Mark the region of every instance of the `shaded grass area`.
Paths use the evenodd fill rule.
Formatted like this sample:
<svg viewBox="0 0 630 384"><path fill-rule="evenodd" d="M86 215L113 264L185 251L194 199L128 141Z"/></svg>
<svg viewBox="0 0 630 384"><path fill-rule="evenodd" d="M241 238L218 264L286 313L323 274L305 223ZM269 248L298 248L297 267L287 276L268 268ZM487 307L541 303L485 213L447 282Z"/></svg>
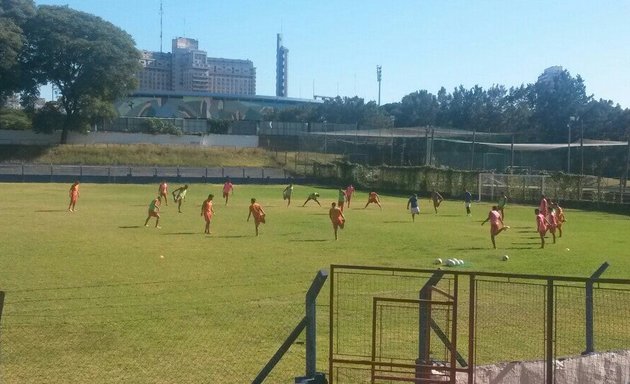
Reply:
<svg viewBox="0 0 630 384"><path fill-rule="evenodd" d="M156 193L157 185L109 185L83 184L76 213L66 212L69 184L2 184L6 198L0 200L0 289L7 293L0 331L2 383L134 382L141 383L213 382L218 383L250 382L303 315L304 296L316 271L333 263L434 269L433 259L455 257L465 260L464 270L588 276L604 261L612 263L604 277L630 278L628 256L630 220L620 215L568 210L564 236L543 250L538 249L533 207L512 205L506 209L506 223L513 228L497 237L498 250L491 249L488 224L480 226L491 205L486 203L473 205L473 218L466 217L463 202L446 200L437 215L430 211L428 199L421 200L421 213L412 224L404 198L383 195L383 211L372 205L364 209L368 191L359 191L345 212L348 222L335 242L326 211L337 196L337 190L320 188L322 208L313 203L300 207L313 186L295 186L293 203L289 208L281 198L283 186L237 186L227 206L220 198L220 185L192 184L180 215L172 202L162 208L161 229L143 227L148 204ZM482 362L498 361L504 356L511 358L534 358L540 349L523 350L521 340L540 340L541 300L530 298L529 292L537 288L515 287L510 291L490 283L479 309L486 327L480 329ZM288 382L303 373L305 352L302 336L268 382ZM318 301L318 369L327 370L329 286L325 286ZM254 222L246 222L250 197L256 197L267 213L267 223L261 226L259 238L254 236ZM204 236L200 205L209 192L217 196L211 236ZM580 351L580 328L563 327L562 351ZM579 318L583 298L578 293L563 298L563 312ZM600 332L618 338L629 333L624 324L609 321ZM343 340L363 340L371 336L350 327ZM519 336L507 339L496 324L510 325ZM625 316L619 301L610 300L607 304ZM598 346L624 346L622 342L607 344L600 337ZM537 324L522 331L517 324ZM499 261L504 253L510 255L510 262Z"/></svg>
<svg viewBox="0 0 630 384"><path fill-rule="evenodd" d="M205 147L193 146L139 144L125 145L101 144L103 145L68 145L46 146L24 146L0 145L0 162L22 162L52 164L114 165L201 166L205 167L224 166L279 167L294 165L302 159L316 160L323 162L334 160L334 155L318 154L312 154L299 156L295 153L284 153L271 152L258 148Z"/></svg>

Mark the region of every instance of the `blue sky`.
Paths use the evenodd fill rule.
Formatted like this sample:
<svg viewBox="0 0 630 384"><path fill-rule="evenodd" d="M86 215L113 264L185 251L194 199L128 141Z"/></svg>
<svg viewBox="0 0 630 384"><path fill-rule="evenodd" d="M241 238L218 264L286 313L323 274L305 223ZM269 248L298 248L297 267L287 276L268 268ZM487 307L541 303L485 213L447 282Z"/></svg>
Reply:
<svg viewBox="0 0 630 384"><path fill-rule="evenodd" d="M229 0L163 0L163 51L170 51L171 39L180 36L198 38L200 47L212 57L252 60L257 70L257 95L275 95L275 35L282 31L284 44L289 50L289 97L311 98L314 94L328 96L359 96L368 101L377 99L376 65L382 65L381 104L396 102L409 93L423 89L435 94L442 85L449 91L460 85L468 88L477 85L487 88L495 83L509 87L534 82L547 66L561 65L573 75L582 75L589 95L612 100L625 108L630 107L630 2L623 0L502 0L395 0L387 2L372 0ZM64 5L99 16L123 29L133 37L139 49L160 51L160 0L36 0L37 4Z"/></svg>

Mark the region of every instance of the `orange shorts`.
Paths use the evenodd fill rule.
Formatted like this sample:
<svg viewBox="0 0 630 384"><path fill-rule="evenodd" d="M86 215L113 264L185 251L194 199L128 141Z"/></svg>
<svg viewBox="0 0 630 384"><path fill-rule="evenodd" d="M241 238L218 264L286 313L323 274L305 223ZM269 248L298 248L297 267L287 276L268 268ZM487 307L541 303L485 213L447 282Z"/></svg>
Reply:
<svg viewBox="0 0 630 384"><path fill-rule="evenodd" d="M209 223L211 221L212 217L212 213L210 212L204 212L203 215L206 222Z"/></svg>
<svg viewBox="0 0 630 384"><path fill-rule="evenodd" d="M333 220L332 221L333 226L343 226L345 222L345 221L341 216Z"/></svg>
<svg viewBox="0 0 630 384"><path fill-rule="evenodd" d="M378 203L378 200L375 198L369 198L368 203Z"/></svg>
<svg viewBox="0 0 630 384"><path fill-rule="evenodd" d="M254 219L256 223L266 223L265 219L265 215L262 215L258 217L254 216Z"/></svg>
<svg viewBox="0 0 630 384"><path fill-rule="evenodd" d="M229 194L228 192L223 192L222 196L224 197L222 198L226 198L230 195Z"/></svg>

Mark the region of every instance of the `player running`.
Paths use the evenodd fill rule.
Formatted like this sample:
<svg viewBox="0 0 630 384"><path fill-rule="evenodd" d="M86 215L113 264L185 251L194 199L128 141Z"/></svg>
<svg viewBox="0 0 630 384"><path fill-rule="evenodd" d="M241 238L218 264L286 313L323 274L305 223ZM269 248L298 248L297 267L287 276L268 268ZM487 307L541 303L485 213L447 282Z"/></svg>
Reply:
<svg viewBox="0 0 630 384"><path fill-rule="evenodd" d="M373 191L369 193L368 200L364 208L365 210L370 203L374 203L378 205L381 210L382 210L382 207L380 203L380 196L375 192Z"/></svg>
<svg viewBox="0 0 630 384"><path fill-rule="evenodd" d="M159 212L161 203L161 197L159 196L154 199L151 202L148 209L148 216L145 222L144 226L148 228L148 223L151 217L156 217L156 219L155 228L160 229L162 228L159 225L160 216Z"/></svg>
<svg viewBox="0 0 630 384"><path fill-rule="evenodd" d="M232 194L233 196L233 192L234 188L232 183L229 177L226 180L226 181L223 186L223 198L225 198L225 205L229 204L228 203L229 195Z"/></svg>
<svg viewBox="0 0 630 384"><path fill-rule="evenodd" d="M178 204L178 212L182 214L181 207L182 203L184 200L186 196L188 190L188 186L186 183L184 186L176 189L172 192L173 200L175 202Z"/></svg>
<svg viewBox="0 0 630 384"><path fill-rule="evenodd" d="M415 194L408 199L407 206L407 208L410 212L412 216L412 221L415 222L415 215L420 213L420 212L417 195Z"/></svg>
<svg viewBox="0 0 630 384"><path fill-rule="evenodd" d="M355 191L355 189L351 183L346 189L346 193L345 193L347 206L349 209L350 205L351 199Z"/></svg>
<svg viewBox="0 0 630 384"><path fill-rule="evenodd" d="M283 191L283 200L287 200L287 207L290 206L292 194L293 192L293 185L291 182Z"/></svg>
<svg viewBox="0 0 630 384"><path fill-rule="evenodd" d="M77 179L71 186L69 190L69 196L70 200L68 208L69 213L70 212L74 212L75 210L75 206L80 194L79 191L79 182Z"/></svg>
<svg viewBox="0 0 630 384"><path fill-rule="evenodd" d="M165 203L166 206L168 206L168 198L167 200L168 192L168 185L164 179L159 185L158 190L158 195L162 198Z"/></svg>
<svg viewBox="0 0 630 384"><path fill-rule="evenodd" d="M213 205L213 200L214 194L209 194L206 200L202 203L201 210L201 216L203 216L205 220L205 227L204 234L211 234L210 230L210 226L212 218L214 214Z"/></svg>
<svg viewBox="0 0 630 384"><path fill-rule="evenodd" d="M303 205L303 208L309 201L313 200L314 201L321 207L321 205L319 201L318 202L319 194L320 193L314 192L310 194L309 195Z"/></svg>
<svg viewBox="0 0 630 384"><path fill-rule="evenodd" d="M505 226L501 218L500 213L497 206L493 206L487 217L481 224L483 226L486 222L490 221L491 225L490 232L491 239L494 249L496 249L495 237L501 233L501 232L506 230L510 228L509 226Z"/></svg>
<svg viewBox="0 0 630 384"><path fill-rule="evenodd" d="M249 213L247 219L248 223L251 216L253 215L254 219L256 236L260 235L258 229L260 224L266 222L265 219L266 214L263 209L261 205L257 203L255 198L251 198L251 204L249 207Z"/></svg>
<svg viewBox="0 0 630 384"><path fill-rule="evenodd" d="M335 240L339 239L338 238L338 230L339 228L343 229L345 224L345 217L341 209L337 207L335 202L333 202L329 211L329 216L332 223L334 232Z"/></svg>

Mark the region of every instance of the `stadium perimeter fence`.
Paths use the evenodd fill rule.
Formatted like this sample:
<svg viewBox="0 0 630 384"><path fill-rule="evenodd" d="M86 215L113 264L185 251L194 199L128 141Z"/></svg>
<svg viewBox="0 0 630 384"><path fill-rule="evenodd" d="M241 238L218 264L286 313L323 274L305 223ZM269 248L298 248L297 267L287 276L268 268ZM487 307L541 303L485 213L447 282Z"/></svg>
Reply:
<svg viewBox="0 0 630 384"><path fill-rule="evenodd" d="M63 287L13 291L7 289L0 324L0 381L5 384L40 383L250 383L304 316L304 292L289 292L279 300L256 299L236 300L228 294L229 287L244 283L225 284L203 279L181 280L177 281L141 282L73 287ZM301 334L266 379L265 383L293 383L295 377L304 375L306 351L305 335ZM323 308L318 309L319 334L324 339L327 329L327 302L322 298ZM322 350L318 365L324 368L327 351ZM248 288L259 290L265 287L258 284ZM182 291L192 293L183 300ZM227 292L218 299L216 291ZM320 345L325 348L327 343L322 339Z"/></svg>
<svg viewBox="0 0 630 384"><path fill-rule="evenodd" d="M330 384L429 382L460 382L473 383L476 374L475 367L503 362L536 361L527 371L531 382L552 384L556 378L566 374L557 362L567 357L593 352L626 350L630 348L630 324L626 320L630 314L630 280L488 273L333 265L330 272L329 379Z"/></svg>
<svg viewBox="0 0 630 384"><path fill-rule="evenodd" d="M325 372L330 384L378 383L385 384L412 382L421 374L429 374L431 379L443 380L452 375L469 382L475 366L512 361L541 361L529 373L535 382L552 383L554 377L562 373L557 362L567 356L578 356L585 352L630 349L630 280L547 276L333 265L328 282L329 297L322 297L317 305L318 370ZM177 281L149 282L7 291L0 319L0 369L3 383L45 382L50 383L84 382L101 383L168 383L185 382L250 383L304 316L304 292L289 293L281 300L266 300L262 310L257 299L238 301L225 294L222 300L204 301L204 293L227 288L223 285L203 278ZM306 355L305 339L301 334L264 382L289 383L303 374ZM196 292L184 300L174 298L187 290Z"/></svg>
<svg viewBox="0 0 630 384"><path fill-rule="evenodd" d="M69 165L23 164L0 164L0 181L5 182L72 182L76 180L84 182L111 183L154 183L163 180L174 182L220 183L224 181L226 177L230 177L234 182L263 184L270 183L284 183L293 176L283 169L251 167L192 167L136 166L103 166Z"/></svg>
<svg viewBox="0 0 630 384"><path fill-rule="evenodd" d="M369 167L354 163L339 162L331 164L313 164L313 177L322 180L335 180L342 183L354 182L359 188L380 191L388 191L400 193L418 193L426 195L435 189L448 198L456 200L461 200L465 189L476 195L476 200L496 202L503 192L510 200L525 203L537 203L543 194L555 201L568 202L572 201L580 202L617 205L630 202L630 191L626 187L626 180L585 175L568 175L560 173L545 175L533 175L482 173L473 171L446 169L423 166L402 167L380 166Z"/></svg>

